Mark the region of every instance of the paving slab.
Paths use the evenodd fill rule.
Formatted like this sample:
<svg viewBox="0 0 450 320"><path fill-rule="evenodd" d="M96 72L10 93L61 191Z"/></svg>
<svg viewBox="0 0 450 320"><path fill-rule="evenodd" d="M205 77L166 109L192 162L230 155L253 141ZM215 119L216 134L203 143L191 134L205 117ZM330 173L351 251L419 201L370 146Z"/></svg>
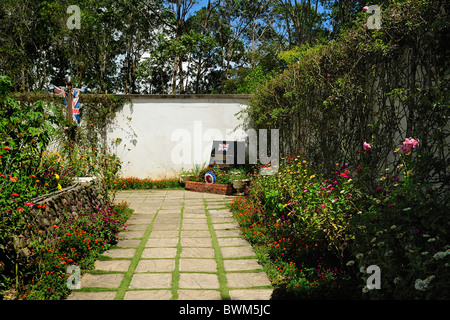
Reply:
<svg viewBox="0 0 450 320"><path fill-rule="evenodd" d="M133 258L136 252L136 249L128 248L130 249L122 249L116 248L118 249L111 249L107 251L105 251L102 255L107 257L114 258Z"/></svg>
<svg viewBox="0 0 450 320"><path fill-rule="evenodd" d="M165 238L159 237L161 238L149 238L146 243L145 246L146 247L176 247L178 243L179 239L177 238Z"/></svg>
<svg viewBox="0 0 450 320"><path fill-rule="evenodd" d="M217 240L220 247L233 246L245 246L249 245L247 241L243 238L239 237L235 237L231 238L218 238Z"/></svg>
<svg viewBox="0 0 450 320"><path fill-rule="evenodd" d="M175 258L178 249L169 247L170 248L162 247L160 248L146 248L142 251L141 258Z"/></svg>
<svg viewBox="0 0 450 320"><path fill-rule="evenodd" d="M118 288L124 276L124 273L104 274L91 274L87 273L82 276L80 280L81 288L93 287L110 288Z"/></svg>
<svg viewBox="0 0 450 320"><path fill-rule="evenodd" d="M116 244L118 247L127 248L134 248L138 247L141 241L142 240L134 240L125 239L121 240Z"/></svg>
<svg viewBox="0 0 450 320"><path fill-rule="evenodd" d="M227 273L226 275L227 283L228 287L233 288L244 288L264 286L270 286L271 284L267 276L264 272L255 272L251 273L247 272L245 273Z"/></svg>
<svg viewBox="0 0 450 320"><path fill-rule="evenodd" d="M81 292L75 291L71 293L67 299L68 300L112 300L114 299L116 295L116 291L111 291L91 292Z"/></svg>
<svg viewBox="0 0 450 320"><path fill-rule="evenodd" d="M180 273L179 288L184 289L189 289L187 288L196 289L219 289L220 285L219 284L218 276L216 274L198 273Z"/></svg>
<svg viewBox="0 0 450 320"><path fill-rule="evenodd" d="M95 261L94 265L95 269L95 270L108 271L126 272L131 264L131 260L109 260L103 261L99 260L101 261Z"/></svg>
<svg viewBox="0 0 450 320"><path fill-rule="evenodd" d="M215 253L213 248L209 248L199 247L201 248L193 247L187 247L182 249L180 257L183 258L214 258Z"/></svg>
<svg viewBox="0 0 450 320"><path fill-rule="evenodd" d="M230 297L233 300L270 300L273 290L271 289L235 289L229 291Z"/></svg>
<svg viewBox="0 0 450 320"><path fill-rule="evenodd" d="M221 296L220 291L216 290L191 290L182 289L178 290L178 300L221 300Z"/></svg>
<svg viewBox="0 0 450 320"><path fill-rule="evenodd" d="M181 190L129 190L117 192L115 202L127 201L135 211L126 223L128 228L119 234L119 241L116 247L103 253L109 260L99 260L94 263L95 270L109 273L87 273L81 276L81 287L95 287L104 288L109 291L94 292L74 291L69 295L68 300L109 300L117 298L128 300L168 300L173 298L173 293L180 300L218 300L228 293L232 300L269 300L272 293L269 280L258 261L250 244L243 238L238 225L231 212L226 206L234 197Z"/></svg>
<svg viewBox="0 0 450 320"><path fill-rule="evenodd" d="M257 259L242 259L240 260L235 259L231 260L225 260L223 261L224 267L226 272L233 271L240 271L251 270L262 269L262 266L259 264Z"/></svg>
<svg viewBox="0 0 450 320"><path fill-rule="evenodd" d="M136 268L135 272L141 273L144 272L171 272L174 270L175 266L175 260L173 259L152 259L150 260L140 260Z"/></svg>
<svg viewBox="0 0 450 320"><path fill-rule="evenodd" d="M212 247L212 240L209 238L193 238L185 237L181 239L181 246L184 247Z"/></svg>
<svg viewBox="0 0 450 320"><path fill-rule="evenodd" d="M217 270L217 264L215 260L213 259L180 259L179 264L179 271L182 272L192 271L195 272L216 272Z"/></svg>
<svg viewBox="0 0 450 320"><path fill-rule="evenodd" d="M233 258L240 257L255 256L255 254L251 246L239 246L237 247L222 247L220 248L223 258Z"/></svg>
<svg viewBox="0 0 450 320"><path fill-rule="evenodd" d="M130 289L170 289L172 280L172 273L134 273L133 277L129 286Z"/></svg>
<svg viewBox="0 0 450 320"><path fill-rule="evenodd" d="M124 300L170 300L172 296L172 294L171 290L131 290L133 291L128 291L125 293Z"/></svg>

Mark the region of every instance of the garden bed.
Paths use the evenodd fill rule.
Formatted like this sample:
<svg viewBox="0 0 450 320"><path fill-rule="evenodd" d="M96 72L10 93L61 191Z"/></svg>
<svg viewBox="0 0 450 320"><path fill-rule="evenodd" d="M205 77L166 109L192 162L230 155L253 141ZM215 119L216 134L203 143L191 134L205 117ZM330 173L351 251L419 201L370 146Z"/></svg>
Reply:
<svg viewBox="0 0 450 320"><path fill-rule="evenodd" d="M228 184L215 184L199 182L191 181L186 181L185 188L187 190L199 192L213 193L216 194L231 195L233 191L232 185Z"/></svg>

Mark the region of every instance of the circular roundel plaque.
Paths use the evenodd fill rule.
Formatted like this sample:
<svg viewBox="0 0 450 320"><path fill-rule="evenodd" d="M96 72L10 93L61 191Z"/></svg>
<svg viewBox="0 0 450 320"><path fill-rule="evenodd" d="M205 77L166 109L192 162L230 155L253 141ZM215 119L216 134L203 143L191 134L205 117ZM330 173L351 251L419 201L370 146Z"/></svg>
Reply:
<svg viewBox="0 0 450 320"><path fill-rule="evenodd" d="M209 172L209 171L205 173L205 182L208 183L215 183L216 179L215 175L211 172Z"/></svg>

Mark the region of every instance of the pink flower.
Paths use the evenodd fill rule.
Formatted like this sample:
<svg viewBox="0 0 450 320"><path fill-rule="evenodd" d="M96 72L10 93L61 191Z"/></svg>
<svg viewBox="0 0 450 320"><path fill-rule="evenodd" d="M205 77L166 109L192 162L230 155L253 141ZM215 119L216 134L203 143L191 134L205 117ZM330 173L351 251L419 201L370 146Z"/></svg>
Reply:
<svg viewBox="0 0 450 320"><path fill-rule="evenodd" d="M406 154L412 152L413 149L417 146L418 146L418 141L412 138L406 138L403 144L400 148L400 152L403 154Z"/></svg>
<svg viewBox="0 0 450 320"><path fill-rule="evenodd" d="M30 207L32 207L34 205L30 202L25 202L24 205Z"/></svg>
<svg viewBox="0 0 450 320"><path fill-rule="evenodd" d="M368 6L364 6L362 9L363 12L367 11L369 8Z"/></svg>
<svg viewBox="0 0 450 320"><path fill-rule="evenodd" d="M367 151L371 149L371 145L366 142L364 142L363 144L363 148L366 152Z"/></svg>
<svg viewBox="0 0 450 320"><path fill-rule="evenodd" d="M12 193L11 196L15 197L19 197L19 194L15 193Z"/></svg>

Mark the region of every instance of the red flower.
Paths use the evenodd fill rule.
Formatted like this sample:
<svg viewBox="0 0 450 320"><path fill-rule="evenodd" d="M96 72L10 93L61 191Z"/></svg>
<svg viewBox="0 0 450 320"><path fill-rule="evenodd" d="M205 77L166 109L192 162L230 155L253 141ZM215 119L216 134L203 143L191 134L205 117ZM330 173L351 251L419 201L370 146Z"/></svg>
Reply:
<svg viewBox="0 0 450 320"><path fill-rule="evenodd" d="M11 196L15 197L19 197L20 195L16 193L12 193Z"/></svg>
<svg viewBox="0 0 450 320"><path fill-rule="evenodd" d="M6 150L10 151L11 149L9 146L5 146L1 148L4 150Z"/></svg>

